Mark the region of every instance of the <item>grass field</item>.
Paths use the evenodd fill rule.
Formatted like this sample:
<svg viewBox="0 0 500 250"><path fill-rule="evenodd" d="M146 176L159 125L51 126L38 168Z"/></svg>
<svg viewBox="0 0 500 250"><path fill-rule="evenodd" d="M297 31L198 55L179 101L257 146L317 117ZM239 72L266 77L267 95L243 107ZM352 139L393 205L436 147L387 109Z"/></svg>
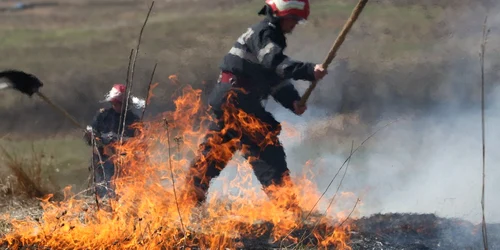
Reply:
<svg viewBox="0 0 500 250"><path fill-rule="evenodd" d="M446 102L465 108L478 105L478 61L477 57L484 7L480 5L467 5L467 1L440 5L407 1L394 4L390 1L376 1L370 3L352 30L330 69L331 74L314 92L310 104L329 110L329 115L339 114L348 116L353 113L359 114L358 119L346 119L345 123L354 125L342 135L338 126L327 123L317 124L321 132L309 131L311 137L302 144L320 150L332 150L340 140L344 151L348 149L353 138L359 141L379 119L411 114L425 113ZM17 68L34 73L46 82L42 91L63 106L83 124L88 123L100 106L98 102L113 83L125 82L129 52L134 48L150 2L118 0L99 1L73 0L50 6L9 13L0 13L0 69ZM218 64L236 38L250 24L261 19L256 14L264 1L230 1L218 0L214 1L175 1L157 2L145 30L139 56L133 90L135 95L144 96L154 63L159 62L154 80L159 83L148 114L157 114L173 108L171 96L178 87L167 78L175 73L181 82L198 87L205 81L209 90L218 73ZM10 91L0 92L1 118L0 146L26 161L23 168L30 169L29 159L35 154L43 155L41 176L48 182L49 177L60 187L72 184L78 190L85 188L91 151L81 139L81 134L59 115L37 98L29 98ZM299 59L321 62L354 6L354 1L337 1L319 0L313 2L311 20L290 37L288 53ZM487 77L494 80L500 78L500 52L498 30L493 29L490 39L490 50ZM498 81L490 81L487 88L495 87ZM325 135L338 138L326 141ZM300 83L299 88L304 90L304 84ZM9 173L4 166L2 172Z"/></svg>

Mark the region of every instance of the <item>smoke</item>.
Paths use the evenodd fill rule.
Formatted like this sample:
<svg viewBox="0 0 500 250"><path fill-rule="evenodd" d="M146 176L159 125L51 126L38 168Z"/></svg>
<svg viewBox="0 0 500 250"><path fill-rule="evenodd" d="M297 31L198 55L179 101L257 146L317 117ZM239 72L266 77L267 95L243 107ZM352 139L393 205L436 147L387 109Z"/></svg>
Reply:
<svg viewBox="0 0 500 250"><path fill-rule="evenodd" d="M480 88L480 67L478 55L485 12L480 8L463 11L446 17L446 28L452 33L439 39L439 43L430 46L421 54L442 56L438 60L412 61L374 73L362 69L369 67L368 62L364 65L350 68L343 63L332 64L330 76L321 83L312 96L328 100L318 101L311 98L311 105L307 114L299 118L274 103L270 106L278 119L294 126L303 135L299 142L296 138L284 139L290 167L294 173L300 172L306 159L314 159L315 180L320 191L324 190L347 157L352 139L355 147L375 130L397 118L407 118L393 124L376 134L363 149L354 155L340 191L352 192L362 200L363 204L359 209L361 215L392 212L433 213L439 216L461 218L478 224L481 218L482 158ZM495 151L500 146L498 142L500 109L498 81L498 64L490 51L498 51L498 33L493 29L487 46L486 65L486 199L486 222L500 222L500 202L494 195L500 187L495 181L500 178L500 171L495 165L499 158ZM349 114L358 114L362 123L345 123L348 142L339 143L339 137L346 137L342 132L328 137L324 132L313 138L307 138L317 128L329 130L322 125L327 120L337 120ZM332 197L342 176L342 171L327 192L323 206ZM496 27L500 22L500 15L491 16L496 11L490 10L489 27ZM299 52L294 56L305 58L315 57L308 52ZM372 87L363 88L360 78ZM349 109L342 109L348 102L353 102ZM298 88L304 91L303 83L297 83ZM334 148L329 153L324 147ZM310 145L321 145L313 149ZM323 58L315 56L317 61ZM351 85L346 92L347 84ZM363 46L355 49L363 50Z"/></svg>
<svg viewBox="0 0 500 250"><path fill-rule="evenodd" d="M351 192L360 197L365 205L360 210L363 215L384 212L435 213L440 216L461 218L479 223L481 211L480 203L481 185L481 139L480 112L466 112L457 117L444 117L434 114L395 123L378 133L365 151L354 156L340 190ZM500 175L500 171L494 166L499 156L493 152L499 146L495 140L487 140L487 181L486 191L488 195L486 201L488 222L499 222L500 215L497 209L500 203L492 194L499 188L495 181ZM325 190L327 185L347 157L347 154L331 154L323 153L316 157L314 151L309 152L315 163L313 168L317 175L314 179L320 191ZM496 107L492 107L487 110L488 123L487 130L488 138L497 138L499 131L494 129L498 123ZM288 161L293 172L299 172L303 165L293 164L302 160L289 153ZM339 174L326 196L332 196L341 178ZM295 147L301 147L300 143L284 141L290 151ZM360 144L359 139L354 145Z"/></svg>

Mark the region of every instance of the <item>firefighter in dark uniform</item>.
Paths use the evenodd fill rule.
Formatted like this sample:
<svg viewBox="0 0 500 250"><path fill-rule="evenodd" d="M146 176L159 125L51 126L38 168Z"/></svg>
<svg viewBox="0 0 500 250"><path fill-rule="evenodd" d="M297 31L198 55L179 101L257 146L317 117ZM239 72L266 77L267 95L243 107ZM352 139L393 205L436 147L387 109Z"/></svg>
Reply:
<svg viewBox="0 0 500 250"><path fill-rule="evenodd" d="M115 84L103 102L111 102L111 107L104 109L100 109L85 133L85 138L88 144L92 146L92 133L95 138L97 149L93 149L92 163L93 167L97 195L101 198L107 195L109 199L115 196L111 181L115 173L115 167L113 161L114 149L113 151L112 144L118 141L123 123L121 116L122 106L124 105L125 93L125 86L122 84ZM130 126L141 119L128 108L126 116L125 129L123 134L124 142L128 138L136 136L137 130Z"/></svg>
<svg viewBox="0 0 500 250"><path fill-rule="evenodd" d="M300 95L289 79L312 81L322 79L328 72L319 64L296 61L285 55L283 51L287 47L285 34L290 33L299 22L306 21L309 14L309 0L266 0L266 4L258 14L266 16L262 21L248 28L246 32L239 37L227 55L223 58L219 80L210 95L209 101L215 120L210 126L204 142L200 146L200 153L192 162L187 181L189 194L199 205L205 202L208 189L211 180L220 174L236 150L241 150L251 165L255 174L269 198L274 199L278 198L268 191L271 185L279 186L283 184L283 180L289 176L284 149L277 139L281 127L279 122L263 107L262 102L270 95L283 106L298 115L305 112L306 106L299 106ZM267 127L267 134L256 135L241 128L235 130L227 128L227 120L223 117L237 117L236 110L240 110L257 118ZM278 142L271 145L262 145L262 139L272 136ZM230 154L220 154L225 150L220 147L229 148ZM239 144L230 144L235 139L239 140Z"/></svg>

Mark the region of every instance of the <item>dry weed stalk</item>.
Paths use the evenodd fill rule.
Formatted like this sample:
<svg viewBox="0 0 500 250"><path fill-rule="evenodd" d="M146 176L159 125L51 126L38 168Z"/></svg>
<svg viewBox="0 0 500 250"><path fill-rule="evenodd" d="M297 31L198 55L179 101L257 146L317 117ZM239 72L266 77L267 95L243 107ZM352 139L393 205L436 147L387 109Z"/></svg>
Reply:
<svg viewBox="0 0 500 250"><path fill-rule="evenodd" d="M134 49L131 49L129 57L126 80L127 87L128 89L128 85L130 76L130 74L132 62L133 61ZM124 108L127 106L122 106L121 110L119 123L118 132L119 133L121 134L122 128L122 123L124 126L124 114L126 109ZM128 104L128 99L126 103Z"/></svg>
<svg viewBox="0 0 500 250"><path fill-rule="evenodd" d="M335 193L331 199L326 209L325 210L325 214L321 216L323 218L325 217L328 211L332 205L334 200L336 198L347 172L351 159L347 160L347 164L342 177L337 188ZM310 232L306 236L306 232L303 233L295 248L294 249L297 247L307 239L305 238L307 238L312 235L315 230L319 225L321 221L321 218L315 223L315 224ZM359 197L348 217L344 219L344 220L339 226L339 228L346 222L355 209L359 201ZM352 141L351 145L350 154L354 153L353 152L354 147L354 141ZM340 168L337 172L334 178L339 174L342 168Z"/></svg>
<svg viewBox="0 0 500 250"><path fill-rule="evenodd" d="M180 211L177 194L176 191L175 183L175 179L173 171L171 153L170 132L169 127L169 123L166 119L164 120L167 133L168 152L169 164L170 171L171 175L174 198L176 205L176 207L181 225L183 232L184 237L187 237L186 231L182 218ZM174 139L178 144L178 149L179 147L179 141L175 139ZM183 240L184 244L187 242ZM186 247L185 244L184 247Z"/></svg>
<svg viewBox="0 0 500 250"><path fill-rule="evenodd" d="M303 224L312 214L315 208L333 183L339 173L342 169L346 163L350 162L351 159L354 153L355 153L369 140L373 137L379 132L383 129L404 118L399 118L395 120L388 123L377 130L370 135L359 145L353 150L351 148L351 152L349 155L343 163L335 175L331 180L327 186L325 190L318 199L308 213L305 218L302 219L300 224ZM280 243L280 249L283 245L285 239L293 233L293 231L297 228L296 226L291 228L291 229L288 233ZM355 207L358 204L356 203Z"/></svg>
<svg viewBox="0 0 500 250"><path fill-rule="evenodd" d="M120 143L122 143L123 137L123 136L125 129L126 114L127 114L126 110L128 110L129 100L131 93L131 89L133 84L135 69L136 62L142 39L143 32L147 23L149 19L150 14L154 5L154 1L153 0L149 9L146 17L142 27L141 28L136 48L134 52L134 55L132 63L129 69L130 69L130 81L127 81L126 92L127 90L127 95L125 105L125 110L123 113L123 122L122 129L120 137Z"/></svg>
<svg viewBox="0 0 500 250"><path fill-rule="evenodd" d="M481 76L481 114L482 136L482 192L481 196L482 216L482 233L484 248L486 250L488 250L487 227L485 217L485 157L485 117L484 112L485 108L484 93L484 59L485 55L484 54L487 41L487 37L491 29L487 29L487 22L488 16L486 15L483 26L483 30L481 48L480 56Z"/></svg>
<svg viewBox="0 0 500 250"><path fill-rule="evenodd" d="M149 19L150 14L154 5L154 0L152 2L140 31L136 49L131 51L131 59L133 54L133 59L131 65L130 62L128 70L130 73L127 72L126 92L126 98L124 108L122 106L121 119L123 115L123 120L119 120L122 122L121 131L119 129L118 133L120 134L119 139L119 143L122 144L123 142L123 137L125 130L126 120L126 116L130 99L131 92L131 88L132 88L136 62L139 49L141 44L143 32L147 23ZM114 179L119 178L120 168L120 163L115 164L116 169ZM117 152L117 156L121 154L121 152ZM130 79L128 78L130 74Z"/></svg>
<svg viewBox="0 0 500 250"><path fill-rule="evenodd" d="M145 113L146 110L150 101L151 89L153 81L153 80L157 66L157 62L156 62L153 69L150 79L149 84L148 82L147 94L146 98L145 107L143 109L141 116L140 121L143 121Z"/></svg>
<svg viewBox="0 0 500 250"><path fill-rule="evenodd" d="M102 156L101 155L99 151L94 133L92 133L91 136L91 140L92 148L91 153L92 151L91 160L91 167L90 172L92 179L92 189L91 189L89 185L88 189L89 191L91 190L93 191L96 205L96 209L99 210L100 208L96 185L98 185L96 182L96 175L95 170L99 167L95 165L94 158L94 152L95 152L98 158L98 165L103 164ZM90 185L90 177L89 179L89 183Z"/></svg>

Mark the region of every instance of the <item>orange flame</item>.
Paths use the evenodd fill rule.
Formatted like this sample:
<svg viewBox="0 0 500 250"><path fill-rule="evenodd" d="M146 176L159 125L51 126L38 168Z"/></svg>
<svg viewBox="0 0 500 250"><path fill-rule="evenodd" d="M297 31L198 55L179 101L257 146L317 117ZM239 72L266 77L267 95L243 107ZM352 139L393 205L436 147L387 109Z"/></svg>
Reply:
<svg viewBox="0 0 500 250"><path fill-rule="evenodd" d="M148 97L146 101L147 104L149 105L151 101L151 100L154 96L153 92L155 88L159 85L159 83L156 83L152 84L148 92L148 96L147 94Z"/></svg>
<svg viewBox="0 0 500 250"><path fill-rule="evenodd" d="M281 189L271 185L266 191L252 187L253 176L251 168L247 162L240 162L229 157L239 139L221 145L221 137L214 136L209 143L217 148L209 157L237 164L238 174L233 180L224 182L222 193L211 190L211 197L203 207L195 209L187 183L190 160L207 132L206 121L213 119L201 103L201 90L194 89L188 85L182 89L182 95L175 100L176 111L163 113L160 119L136 125L141 132L138 136L117 147L121 154L115 163L120 164L120 175L114 182L118 199L109 201L108 209L97 209L96 203L71 193L69 186L64 190L65 198L62 202L52 202L49 196L41 201L44 213L40 220L29 218L22 220L11 220L12 230L0 242L14 248L25 246L78 249L138 249L178 248L182 246L206 248L235 248L243 245L237 240L246 237L258 238L270 231L273 242L278 244L287 241L286 245L302 242L305 234L289 233L296 229L305 228L306 224L319 224L308 233L314 239L316 247L325 248L334 246L338 249L351 249L348 245L350 224L345 222L340 225L350 211L329 211L334 216L311 216L306 222L299 220L293 210L285 210L291 199L295 199L303 211L310 211L320 196L320 192L311 179L315 176L311 160L306 165L302 176L287 178ZM253 139L258 140L261 147L275 143L278 136L256 118L232 107L228 107L232 112L225 112L224 119L229 128L241 133L250 134ZM265 196L265 192L272 192L279 200L272 202ZM238 194L228 192L229 189L238 189ZM290 135L296 134L292 128L288 128ZM264 221L274 226L270 229ZM171 79L178 80L174 75Z"/></svg>

